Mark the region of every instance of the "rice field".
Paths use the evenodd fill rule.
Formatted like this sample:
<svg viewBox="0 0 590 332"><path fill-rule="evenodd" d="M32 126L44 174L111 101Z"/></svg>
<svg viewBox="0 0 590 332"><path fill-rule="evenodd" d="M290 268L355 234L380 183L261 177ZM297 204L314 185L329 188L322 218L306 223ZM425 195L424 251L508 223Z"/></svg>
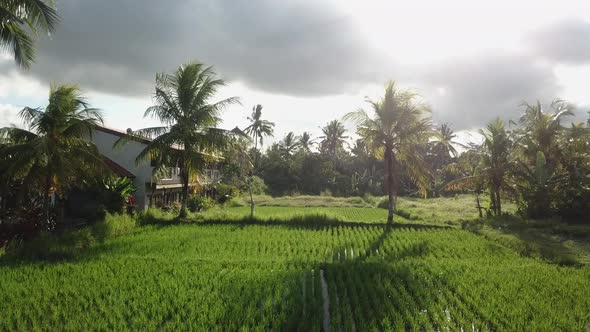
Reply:
<svg viewBox="0 0 590 332"><path fill-rule="evenodd" d="M220 330L369 331L373 330L414 331L551 331L558 330L583 331L590 325L590 269L560 266L521 256L511 249L464 230L420 225L389 228L373 224L349 224L306 226L286 223L282 225L205 224L161 226L143 226L132 232L91 245L80 254L54 261L4 259L0 261L0 330ZM365 218L368 213L361 209L355 218Z"/></svg>

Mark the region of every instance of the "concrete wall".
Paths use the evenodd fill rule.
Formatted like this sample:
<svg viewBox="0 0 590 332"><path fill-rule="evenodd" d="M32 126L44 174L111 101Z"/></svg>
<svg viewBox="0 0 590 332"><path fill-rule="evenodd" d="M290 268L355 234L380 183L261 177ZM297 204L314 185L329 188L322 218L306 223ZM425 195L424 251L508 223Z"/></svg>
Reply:
<svg viewBox="0 0 590 332"><path fill-rule="evenodd" d="M134 182L137 190L134 196L139 210L146 209L148 204L146 188L146 183L149 183L152 175L152 169L149 160L137 166L136 167L135 160L139 153L147 146L143 143L132 141L118 148L113 148L113 144L119 139L119 136L98 130L94 130L92 140L97 147L101 154L114 161L135 175Z"/></svg>

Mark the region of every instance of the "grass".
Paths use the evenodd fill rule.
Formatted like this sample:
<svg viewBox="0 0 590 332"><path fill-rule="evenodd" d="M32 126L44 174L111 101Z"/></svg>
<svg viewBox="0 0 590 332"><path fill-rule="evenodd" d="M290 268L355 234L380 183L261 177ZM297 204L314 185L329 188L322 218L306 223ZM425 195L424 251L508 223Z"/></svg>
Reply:
<svg viewBox="0 0 590 332"><path fill-rule="evenodd" d="M363 198L359 197L344 197L322 196L303 195L275 197L264 195L257 195L253 197L254 201L257 206L272 206L295 207L347 207L370 208L375 207L378 198L371 196L367 196ZM249 205L249 197L242 197L243 205Z"/></svg>
<svg viewBox="0 0 590 332"><path fill-rule="evenodd" d="M12 248L0 260L0 330L321 330L326 322L332 330L397 330L401 331L440 330L585 330L590 322L590 266L582 264L549 264L553 261L542 250L559 251L560 247L544 247L543 241L559 242L555 235L583 245L589 228L548 221L534 223L513 218L473 220L473 197L461 196L457 198L427 200L401 199L400 210L411 219L398 218L396 228L382 225L387 213L383 208L318 206L301 207L268 205L256 207L256 218L248 219L249 207L214 209L181 221L170 214L155 210L134 218L110 215L104 224L57 235L44 235L38 239ZM289 204L303 204L295 198L289 198ZM535 241L524 236L536 231ZM338 199L336 205L347 201Z"/></svg>
<svg viewBox="0 0 590 332"><path fill-rule="evenodd" d="M375 197L371 196L361 197L301 196L272 197L264 195L254 196L256 208L256 214L262 218L266 218L270 216L285 217L304 214L324 214L344 220L359 222L385 222L387 217L387 209L376 209L388 197ZM403 222L410 220L418 223L431 224L443 224L455 226L461 226L464 222L479 218L474 195L458 195L453 197L425 199L406 197L400 197L397 201L397 209L395 218ZM228 218L240 217L249 214L249 208L248 199L245 197L224 208L222 213L226 213ZM508 213L516 213L516 206L509 202L504 202L504 211ZM488 206L488 200L482 196L482 206ZM220 214L219 209L212 211L213 214Z"/></svg>
<svg viewBox="0 0 590 332"><path fill-rule="evenodd" d="M328 218L342 221L370 223L386 223L387 211L383 209L369 208L339 207L303 207L299 208L279 206L256 206L255 213L256 218L263 221L271 219L288 220L299 217L308 216L324 216ZM230 220L238 220L250 215L250 207L238 207L215 209L207 211L203 214L203 219ZM398 221L403 222L407 222L408 220L399 216Z"/></svg>
<svg viewBox="0 0 590 332"><path fill-rule="evenodd" d="M57 262L5 262L0 270L3 318L0 322L1 330L30 330L41 329L76 330L93 329L126 330L228 329L282 329L319 330L323 322L323 299L320 289L319 270L323 271L328 287L330 322L333 329L402 329L421 330L470 328L508 330L546 330L552 327L569 330L581 330L589 320L590 298L589 270L550 265L534 259L524 258L507 248L460 229L426 228L410 228L389 229L375 225L299 227L292 225L226 225L196 224L170 227L148 226L130 234L113 238L87 248L83 255Z"/></svg>

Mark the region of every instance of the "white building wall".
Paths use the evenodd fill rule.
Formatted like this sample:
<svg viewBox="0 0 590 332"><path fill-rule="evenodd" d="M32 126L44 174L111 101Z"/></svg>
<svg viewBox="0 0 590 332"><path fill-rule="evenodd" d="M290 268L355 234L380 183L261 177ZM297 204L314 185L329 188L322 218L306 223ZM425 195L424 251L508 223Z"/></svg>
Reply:
<svg viewBox="0 0 590 332"><path fill-rule="evenodd" d="M148 205L146 183L150 182L153 167L150 166L150 162L146 161L136 166L135 160L141 151L145 148L145 144L135 141L130 141L124 145L116 148L113 147L114 144L120 137L116 135L98 130L94 130L92 140L101 154L114 161L135 175L134 182L137 190L134 196L139 210L145 209Z"/></svg>
<svg viewBox="0 0 590 332"><path fill-rule="evenodd" d="M145 185L152 182L152 176L153 168L148 160L136 165L135 159L146 146L146 144L139 141L130 140L125 144L115 148L114 144L124 133L115 132L108 132L112 130L106 129L101 130L99 129L94 131L92 141L97 147L100 153L118 164L135 175L134 182L137 190L134 195L138 209L143 210L148 209L149 201L148 195L151 195L151 189ZM205 169L199 179L200 185L211 185L220 181L220 172L216 169ZM171 178L154 180L160 185L180 185L181 181L177 174L173 174Z"/></svg>

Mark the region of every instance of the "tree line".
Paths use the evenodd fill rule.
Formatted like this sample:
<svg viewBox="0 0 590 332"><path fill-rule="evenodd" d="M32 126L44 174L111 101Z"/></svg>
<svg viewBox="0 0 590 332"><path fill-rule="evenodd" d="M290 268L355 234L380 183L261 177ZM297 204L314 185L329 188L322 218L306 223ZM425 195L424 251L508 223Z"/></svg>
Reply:
<svg viewBox="0 0 590 332"><path fill-rule="evenodd" d="M322 135L314 139L308 132L297 134L290 132L277 142L262 150L263 137L273 136L274 123L262 118L262 105L255 105L246 131L256 143L244 140L232 149L225 150L223 166L224 181L252 194L252 184L258 194L264 192L272 195L323 194L342 196L387 195L389 202L388 222L393 219L396 197L400 195L435 197L467 192L476 194L480 215L502 215L502 201L507 199L516 202L521 214L535 218L557 215L572 219L581 219L590 212L590 117L586 123L567 122L574 113L574 107L563 100L557 100L545 107L539 102L522 105L522 114L518 120L506 122L499 118L492 121L479 131L481 143L462 143L448 124L433 126L430 108L413 92L397 88L391 81L380 100L367 100L368 108L347 114L344 118L331 121L322 127ZM344 125L345 120L357 125L356 133L359 138L352 144ZM250 165L247 171L242 165L244 151L248 151ZM489 206L483 206L479 196L489 195Z"/></svg>
<svg viewBox="0 0 590 332"><path fill-rule="evenodd" d="M458 154L454 131L447 125L433 126L429 108L415 93L397 88L392 81L386 87L383 97L378 100L367 100L367 109L350 113L325 125L321 137L313 138L306 131L298 135L292 132L263 151L264 138L273 135L274 123L262 119L262 105L254 105L249 127L230 131L217 128L223 108L240 100L234 97L217 102L209 101L225 82L217 78L211 68L198 63L181 66L174 74L157 74L153 106L146 110L145 115L161 120L162 126L137 130L117 142L122 145L134 136L153 139L136 159L137 163L153 161L157 169L179 166L183 185L181 216L186 216L189 183L208 163L221 162L225 182L249 193L254 214L253 193L266 191L272 195L328 193L343 196L387 193L388 199L388 221L392 222L397 195L415 195L433 197L460 192L476 193L480 214L502 215L502 200L509 199L517 202L520 213L530 217L543 217L557 214L569 218L582 218L590 213L590 122L565 124L575 109L566 102L557 99L547 108L540 103L524 104L522 115L516 123L496 119L480 130L483 142L462 147L463 152ZM20 202L26 195L41 198L44 214L49 215L49 194L64 195L76 184L93 172L103 169L96 147L87 139L95 126L103 124L99 110L91 108L74 85L52 86L47 108L25 107L19 115L28 128L7 127L0 130L0 165L3 195L16 192ZM53 1L31 0L5 0L0 3L0 45L12 55L20 67L28 69L35 58L35 40L41 31L51 33L60 21ZM342 121L349 121L357 125L356 134L360 137L351 147ZM489 207L480 206L479 196L489 195Z"/></svg>

